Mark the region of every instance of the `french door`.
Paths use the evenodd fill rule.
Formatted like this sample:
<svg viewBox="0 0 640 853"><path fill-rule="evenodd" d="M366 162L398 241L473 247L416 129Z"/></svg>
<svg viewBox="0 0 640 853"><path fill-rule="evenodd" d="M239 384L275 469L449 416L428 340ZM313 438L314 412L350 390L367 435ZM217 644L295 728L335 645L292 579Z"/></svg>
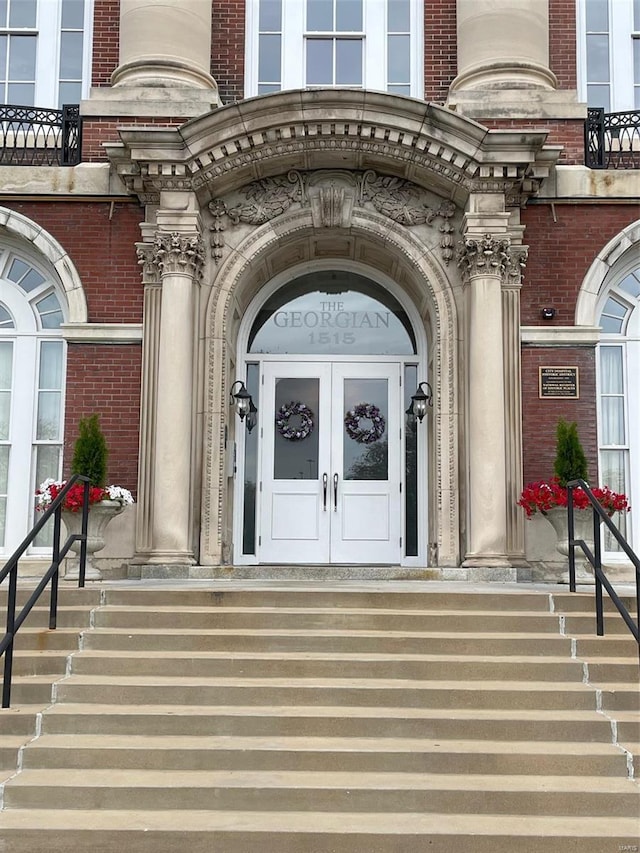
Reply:
<svg viewBox="0 0 640 853"><path fill-rule="evenodd" d="M401 554L401 508L400 365L391 363L263 362L263 401L258 558L261 563L400 563Z"/></svg>

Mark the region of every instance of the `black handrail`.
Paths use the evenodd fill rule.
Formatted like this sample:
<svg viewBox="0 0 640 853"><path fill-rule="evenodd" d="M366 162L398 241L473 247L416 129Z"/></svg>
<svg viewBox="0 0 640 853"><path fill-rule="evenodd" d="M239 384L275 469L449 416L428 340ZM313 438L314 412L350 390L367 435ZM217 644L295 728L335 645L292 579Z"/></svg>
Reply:
<svg viewBox="0 0 640 853"><path fill-rule="evenodd" d="M569 578L571 591L576 592L575 547L580 547L593 567L595 579L596 611L596 627L598 636L604 636L603 585L640 647L640 631L638 619L640 618L640 559L633 551L594 495L587 483L581 479L576 479L567 483L568 536L569 548ZM600 527L600 522L604 523L635 567L636 593L636 620L634 620L603 571L602 562ZM586 494L593 511L593 528L594 554L583 540L574 538L574 511L573 492L574 488L580 488Z"/></svg>
<svg viewBox="0 0 640 853"><path fill-rule="evenodd" d="M75 166L81 162L82 148L82 120L78 104L63 105L61 110L28 106L12 105L0 105L0 165L34 166Z"/></svg>
<svg viewBox="0 0 640 853"><path fill-rule="evenodd" d="M585 165L592 169L640 169L640 110L606 113L603 108L588 108L584 129Z"/></svg>
<svg viewBox="0 0 640 853"><path fill-rule="evenodd" d="M79 586L84 588L86 567L86 551L90 480L82 475L74 475L65 485L18 548L0 571L0 585L9 576L6 627L6 633L0 641L0 657L5 654L3 684L2 708L10 707L14 639L19 629L51 580L49 630L55 630L57 623L57 612L59 567L74 541L80 541ZM43 527L53 515L54 521L52 563L21 611L16 615L18 564L21 557ZM69 535L64 544L60 547L60 531L62 506L68 492L78 482L84 482L81 533Z"/></svg>

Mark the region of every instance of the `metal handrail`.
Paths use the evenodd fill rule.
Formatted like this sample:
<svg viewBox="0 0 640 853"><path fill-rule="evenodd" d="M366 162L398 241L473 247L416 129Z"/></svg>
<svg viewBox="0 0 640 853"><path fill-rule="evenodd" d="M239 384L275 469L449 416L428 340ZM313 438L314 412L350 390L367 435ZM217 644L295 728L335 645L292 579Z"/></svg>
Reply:
<svg viewBox="0 0 640 853"><path fill-rule="evenodd" d="M21 544L12 555L0 572L0 586L8 576L9 582L7 606L6 633L0 641L0 656L5 655L3 681L2 708L8 708L10 704L13 660L13 651L15 636L43 592L51 580L49 630L55 630L57 623L57 612L59 569L60 564L75 541L80 541L79 587L84 587L86 567L86 552L90 480L84 475L74 475L65 485ZM40 531L53 515L54 521L52 563L21 611L16 616L17 585L19 560ZM81 534L70 534L62 546L60 544L60 531L62 506L68 492L78 482L84 483Z"/></svg>
<svg viewBox="0 0 640 853"><path fill-rule="evenodd" d="M53 109L14 105L0 105L0 165L33 166L75 166L81 162L82 136L82 120L78 104L68 104L59 109Z"/></svg>
<svg viewBox="0 0 640 853"><path fill-rule="evenodd" d="M581 479L576 479L567 483L568 538L569 546L569 579L571 592L576 592L575 547L579 545L594 569L596 604L596 631L598 636L604 636L603 586L639 645L640 655L640 629L639 625L640 611L640 559L633 551L594 495L587 483ZM636 593L636 617L635 621L616 592L604 572L602 565L602 553L600 527L600 522L604 523L635 567ZM586 494L593 511L593 521L594 551L593 554L584 540L574 538L574 509L573 492L574 488L579 488Z"/></svg>
<svg viewBox="0 0 640 853"><path fill-rule="evenodd" d="M588 108L584 129L585 165L592 169L640 169L640 110L606 113L603 108Z"/></svg>

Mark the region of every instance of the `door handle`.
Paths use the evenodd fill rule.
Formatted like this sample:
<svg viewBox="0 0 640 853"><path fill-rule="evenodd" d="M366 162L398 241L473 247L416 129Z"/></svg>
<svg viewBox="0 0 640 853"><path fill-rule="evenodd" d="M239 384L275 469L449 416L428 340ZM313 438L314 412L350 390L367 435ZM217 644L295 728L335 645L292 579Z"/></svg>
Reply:
<svg viewBox="0 0 640 853"><path fill-rule="evenodd" d="M333 479L334 503L334 512L337 512L338 487L338 474L334 472Z"/></svg>
<svg viewBox="0 0 640 853"><path fill-rule="evenodd" d="M322 479L323 487L323 511L327 512L326 511L327 507L327 495L328 481L328 477L327 473L323 473Z"/></svg>

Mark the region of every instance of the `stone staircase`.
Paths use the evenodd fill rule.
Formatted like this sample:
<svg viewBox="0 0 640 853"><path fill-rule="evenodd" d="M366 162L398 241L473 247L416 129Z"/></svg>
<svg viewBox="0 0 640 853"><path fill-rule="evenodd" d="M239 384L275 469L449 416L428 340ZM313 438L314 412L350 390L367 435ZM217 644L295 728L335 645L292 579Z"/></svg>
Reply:
<svg viewBox="0 0 640 853"><path fill-rule="evenodd" d="M482 590L428 583L327 586L221 583L207 588L113 587L63 591L58 631L47 632L45 610L34 611L16 652L13 708L0 712L0 853L295 853L450 853L467 850L477 853L601 853L639 848L640 792L633 775L640 775L640 727L637 646L617 614L607 615L605 638L594 637L593 595L486 585Z"/></svg>

